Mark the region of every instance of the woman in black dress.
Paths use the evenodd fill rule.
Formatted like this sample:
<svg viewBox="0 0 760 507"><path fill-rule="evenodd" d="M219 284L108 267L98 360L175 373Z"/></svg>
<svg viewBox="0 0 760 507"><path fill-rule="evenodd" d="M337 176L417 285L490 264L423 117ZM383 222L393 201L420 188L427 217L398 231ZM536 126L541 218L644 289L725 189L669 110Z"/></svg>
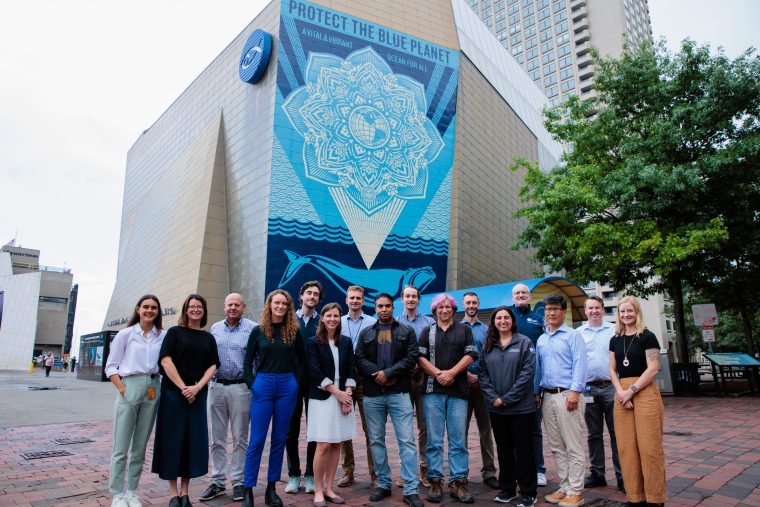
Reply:
<svg viewBox="0 0 760 507"><path fill-rule="evenodd" d="M199 477L208 473L208 434L206 408L207 385L220 365L216 343L212 335L202 329L207 324L207 304L205 299L197 294L191 294L184 302L178 324L167 331L159 355L159 366L162 374L161 397L157 420L152 471L168 482L170 497L170 507L191 507L188 492L190 478ZM178 490L177 478L181 478Z"/></svg>

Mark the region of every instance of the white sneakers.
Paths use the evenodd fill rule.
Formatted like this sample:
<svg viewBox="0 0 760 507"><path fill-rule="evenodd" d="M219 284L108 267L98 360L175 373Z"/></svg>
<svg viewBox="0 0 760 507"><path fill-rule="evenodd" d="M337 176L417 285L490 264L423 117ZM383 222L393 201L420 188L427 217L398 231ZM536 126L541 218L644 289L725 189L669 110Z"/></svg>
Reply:
<svg viewBox="0 0 760 507"><path fill-rule="evenodd" d="M114 496L112 502L111 507L143 507L141 502L139 498L135 493L128 490L126 494L119 494Z"/></svg>
<svg viewBox="0 0 760 507"><path fill-rule="evenodd" d="M546 477L544 473L537 473L537 486L545 486L547 485L547 481Z"/></svg>

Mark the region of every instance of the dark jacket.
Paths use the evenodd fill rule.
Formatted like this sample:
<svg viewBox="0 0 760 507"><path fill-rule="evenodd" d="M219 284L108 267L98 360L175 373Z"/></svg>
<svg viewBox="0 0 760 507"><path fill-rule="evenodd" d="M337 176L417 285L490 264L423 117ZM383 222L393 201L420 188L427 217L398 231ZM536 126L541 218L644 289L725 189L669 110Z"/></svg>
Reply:
<svg viewBox="0 0 760 507"><path fill-rule="evenodd" d="M521 334L515 334L509 345L504 349L498 344L494 345L489 352L485 352L485 347L480 359L478 376L480 384L486 400L487 411L503 415L525 414L536 411L533 393L533 387L536 364L536 350L530 338ZM501 398L504 404L497 408L492 406L497 397Z"/></svg>
<svg viewBox="0 0 760 507"><path fill-rule="evenodd" d="M320 344L315 336L308 339L306 350L309 368L310 380L308 396L310 399L325 400L331 396L330 392L321 388L322 383L326 377L335 383L335 367L333 354L329 344ZM351 337L342 336L338 345L339 390L345 390L347 380L355 380L355 366L353 348Z"/></svg>
<svg viewBox="0 0 760 507"><path fill-rule="evenodd" d="M377 396L388 394L409 393L411 388L411 372L416 364L419 353L415 332L411 327L403 326L394 320L391 324L392 338L392 367L383 370L388 379L397 381L392 386L382 386L376 383L372 374L381 370L377 363L377 339L380 323L379 321L360 332L357 342L355 357L358 370L363 378L364 396Z"/></svg>

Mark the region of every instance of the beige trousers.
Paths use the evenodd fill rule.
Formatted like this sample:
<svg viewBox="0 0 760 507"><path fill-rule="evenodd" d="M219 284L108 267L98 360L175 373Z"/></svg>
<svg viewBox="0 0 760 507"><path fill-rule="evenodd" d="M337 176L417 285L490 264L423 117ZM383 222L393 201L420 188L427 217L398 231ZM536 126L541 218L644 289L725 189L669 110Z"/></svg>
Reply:
<svg viewBox="0 0 760 507"><path fill-rule="evenodd" d="M625 409L616 399L614 407L614 423L620 462L628 500L634 502L663 503L667 501L663 441L664 408L658 388L655 384L650 384L633 396L633 409ZM636 381L638 377L620 379L621 388L627 389Z"/></svg>
<svg viewBox="0 0 760 507"><path fill-rule="evenodd" d="M584 484L584 475L586 467L586 453L585 449L586 435L586 430L584 414L585 408L585 402L584 395L580 395L577 409L569 413L566 407L566 397L572 391L564 391L560 393L548 393L543 394L542 411L546 438L555 459L559 481L559 490L564 492L568 495L581 495Z"/></svg>

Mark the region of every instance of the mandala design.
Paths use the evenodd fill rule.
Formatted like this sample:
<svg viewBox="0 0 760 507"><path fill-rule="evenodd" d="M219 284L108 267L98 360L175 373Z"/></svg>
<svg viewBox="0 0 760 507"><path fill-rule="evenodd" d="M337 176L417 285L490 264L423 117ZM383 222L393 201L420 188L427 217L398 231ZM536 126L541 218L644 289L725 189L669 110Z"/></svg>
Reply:
<svg viewBox="0 0 760 507"><path fill-rule="evenodd" d="M305 74L305 85L292 92L282 107L293 126L304 139L303 154L307 177L332 187L342 188L352 202L368 216L388 206L393 198L404 200L425 198L428 177L428 165L437 158L444 144L436 127L426 116L427 106L423 85L407 76L394 74L390 67L370 46L351 54L345 60L333 55L322 53L310 53Z"/></svg>

